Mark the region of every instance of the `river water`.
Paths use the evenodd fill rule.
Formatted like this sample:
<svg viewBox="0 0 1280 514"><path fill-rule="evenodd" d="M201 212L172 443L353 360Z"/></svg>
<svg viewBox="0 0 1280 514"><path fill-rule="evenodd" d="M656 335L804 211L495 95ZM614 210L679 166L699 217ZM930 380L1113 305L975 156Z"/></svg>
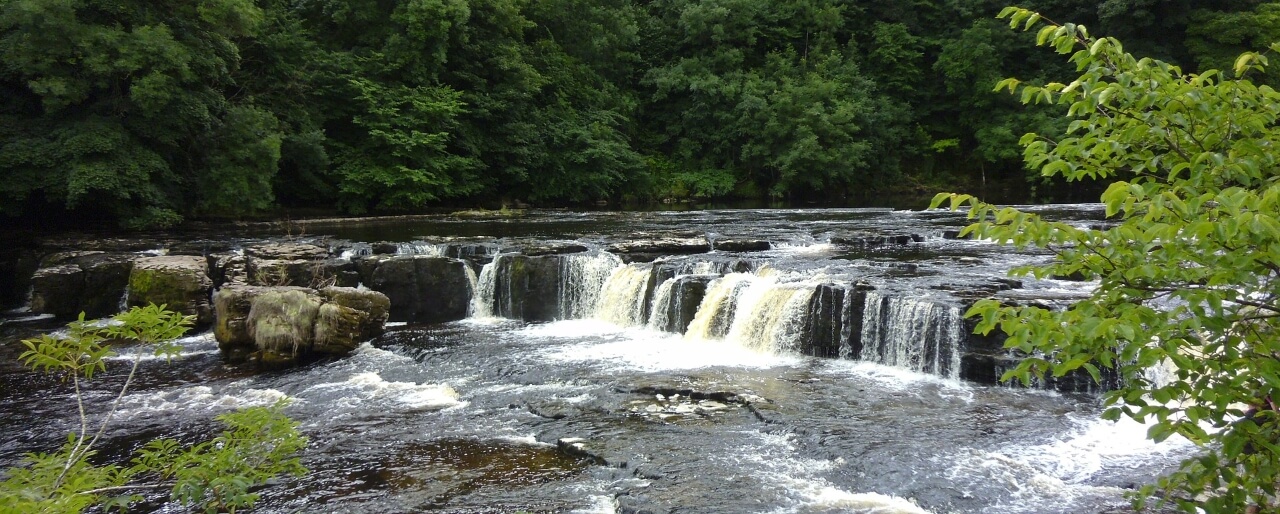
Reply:
<svg viewBox="0 0 1280 514"><path fill-rule="evenodd" d="M1044 255L1011 252L988 243L942 237L965 222L952 213L852 209L625 213L534 212L518 218L477 221L442 217L371 226L309 225L302 237L357 256L375 241L398 242L403 253L436 251L460 240L502 253L504 248L549 241L574 241L592 249L580 256L561 320L531 323L494 316L493 304L480 301L468 320L434 325L397 324L347 357L269 373L222 363L211 333L184 338L181 359L144 361L140 380L124 399L103 458L120 458L149 438L164 434L195 441L217 429L210 418L234 408L291 399L289 410L311 442L302 458L310 474L265 486L259 512L904 513L1069 513L1126 511L1125 493L1195 453L1186 441L1146 442L1140 423L1101 421L1097 395L976 383L959 378L958 354L911 349L965 342L952 336L965 293L999 281L1009 267L1045 259ZM770 241L771 251L713 253L659 259L689 276L707 276L707 294L684 334L671 332L629 292L654 265L624 262L601 248L620 241L669 235ZM815 283L865 282L884 303L874 316L942 319L936 324L869 323L861 328L863 339L883 341L837 359L802 356L789 317ZM24 452L52 449L73 426L74 404L67 384L23 371L8 358L0 367L0 464L12 465ZM1088 283L1025 280L1016 291L1025 296L1059 297L1088 290ZM127 366L128 350L89 394L93 413L100 415ZM1097 206L1043 208L1044 215L1083 224L1098 223ZM477 268L476 297L493 299L494 268ZM917 236L908 244L866 244L858 242L898 234ZM227 235L239 244L275 237L268 234ZM155 497L142 511L179 512ZM712 303L728 315L716 325Z"/></svg>

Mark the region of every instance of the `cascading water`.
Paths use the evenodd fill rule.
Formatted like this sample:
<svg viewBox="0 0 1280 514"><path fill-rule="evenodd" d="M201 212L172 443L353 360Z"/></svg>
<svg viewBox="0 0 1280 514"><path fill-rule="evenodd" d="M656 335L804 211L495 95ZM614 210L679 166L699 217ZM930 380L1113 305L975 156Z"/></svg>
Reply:
<svg viewBox="0 0 1280 514"><path fill-rule="evenodd" d="M616 268L622 265L621 259L611 254L602 252L595 254L578 254L562 256L560 260L560 295L559 300L560 314L559 319L581 319L590 317L596 313L598 303L605 287Z"/></svg>
<svg viewBox="0 0 1280 514"><path fill-rule="evenodd" d="M471 303L468 312L469 317L478 318L486 318L495 316L494 309L497 266L500 255L491 262L483 266L476 280Z"/></svg>
<svg viewBox="0 0 1280 514"><path fill-rule="evenodd" d="M409 242L407 243L401 243L397 245L397 254L402 255L413 255L434 256L438 257L447 256L447 246L422 242Z"/></svg>
<svg viewBox="0 0 1280 514"><path fill-rule="evenodd" d="M704 298L684 336L689 339L720 339L727 335L732 324L740 293L749 285L752 275L744 273L732 273L719 278L711 283Z"/></svg>
<svg viewBox="0 0 1280 514"><path fill-rule="evenodd" d="M595 312L596 318L622 326L642 326L646 323L647 292L652 276L652 264L630 264L615 268L602 287Z"/></svg>
<svg viewBox="0 0 1280 514"><path fill-rule="evenodd" d="M965 337L962 315L959 309L917 299L883 295L869 290L866 297L861 338L863 344L860 359L955 379L959 379L961 345Z"/></svg>
<svg viewBox="0 0 1280 514"><path fill-rule="evenodd" d="M851 291L846 291L842 303L840 311L840 320L841 320L838 343L838 358L846 360L854 357L852 343L855 325L853 321L856 315L855 310L859 297ZM861 298L865 302L865 296Z"/></svg>
<svg viewBox="0 0 1280 514"><path fill-rule="evenodd" d="M771 353L793 350L798 346L808 305L814 291L812 287L793 284L781 284L768 280L760 280L744 289L726 339L762 352Z"/></svg>

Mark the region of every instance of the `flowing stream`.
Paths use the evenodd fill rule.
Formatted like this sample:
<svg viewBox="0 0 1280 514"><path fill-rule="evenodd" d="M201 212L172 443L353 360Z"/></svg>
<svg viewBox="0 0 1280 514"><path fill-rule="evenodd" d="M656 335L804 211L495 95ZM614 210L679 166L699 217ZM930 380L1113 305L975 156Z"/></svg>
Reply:
<svg viewBox="0 0 1280 514"><path fill-rule="evenodd" d="M962 315L966 300L999 292L1006 269L1047 257L1009 252L985 242L944 238L965 221L952 213L849 209L810 211L715 211L672 213L537 213L518 219L482 221L434 220L375 227L313 227L312 233L359 256L372 241L394 241L402 254L445 255L461 240L474 247L470 317L444 324L397 324L347 357L269 373L222 363L211 333L187 336L181 359L145 359L139 380L125 398L103 456L118 459L149 438L164 434L195 440L217 430L211 417L234 408L292 399L288 411L311 441L302 459L311 473L264 487L259 512L902 513L1069 513L1125 511L1125 493L1194 454L1194 446L1176 438L1157 445L1146 440L1140 423L1101 421L1096 393L1008 387L966 379L987 356L976 354ZM8 344L0 376L0 465L13 465L24 452L52 449L74 425L74 406L68 385L19 369ZM770 242L769 250L669 255L637 260L608 250L610 244L636 238L638 233L655 237L705 235L714 242L748 238ZM589 251L556 257L554 286L541 298L521 298L518 246L550 241L583 244ZM101 415L127 369L128 349L89 394L94 415ZM1055 298L1087 291L1089 284L1026 280L1013 289L1024 297ZM1084 224L1098 222L1096 205L1046 209L1044 214ZM154 497L140 511L180 511ZM550 320L523 321L535 306Z"/></svg>

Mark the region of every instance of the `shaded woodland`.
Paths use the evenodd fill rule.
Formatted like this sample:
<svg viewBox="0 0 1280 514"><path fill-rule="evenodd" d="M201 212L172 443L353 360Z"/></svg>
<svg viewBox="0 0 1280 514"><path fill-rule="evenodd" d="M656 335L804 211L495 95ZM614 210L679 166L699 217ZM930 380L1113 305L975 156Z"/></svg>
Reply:
<svg viewBox="0 0 1280 514"><path fill-rule="evenodd" d="M1013 199L1096 200L1098 191L1086 186L1059 187L1025 171L1018 139L1025 133L1057 134L1068 122L1053 110L1021 105L1018 98L992 89L1004 76L1039 82L1073 75L1069 64L993 17L1007 1L913 0L894 2L845 0L195 0L5 0L0 5L0 207L9 220L106 220L129 228L165 227L190 219L232 219L317 209L347 214L411 212L445 206L636 204L676 200L770 199L852 205L883 195L955 189ZM1280 2L1160 0L1034 1L1024 4L1052 19L1086 24L1095 35L1117 36L1136 55L1158 57L1191 70L1229 67L1235 55L1280 40Z"/></svg>

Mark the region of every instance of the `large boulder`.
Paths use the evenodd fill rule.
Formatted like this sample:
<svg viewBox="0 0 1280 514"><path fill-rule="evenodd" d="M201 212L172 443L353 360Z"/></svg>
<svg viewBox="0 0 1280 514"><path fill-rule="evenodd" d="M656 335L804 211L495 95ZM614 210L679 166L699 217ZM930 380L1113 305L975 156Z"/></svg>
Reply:
<svg viewBox="0 0 1280 514"><path fill-rule="evenodd" d="M326 302L321 308L317 319L313 351L319 353L344 354L355 348L362 341L369 340L382 334L390 311L390 299L385 295L373 290L344 287L328 287L319 292Z"/></svg>
<svg viewBox="0 0 1280 514"><path fill-rule="evenodd" d="M379 292L361 289L332 287L319 291L302 287L279 287L228 285L218 290L214 295L216 318L214 333L224 357L233 363L252 359L265 366L272 367L292 364L310 355L345 355L362 343L383 333L390 306L389 298Z"/></svg>
<svg viewBox="0 0 1280 514"><path fill-rule="evenodd" d="M226 251L228 252L211 253L206 256L210 276L213 281L215 287L221 287L226 284L236 284L247 285L249 281L247 258L241 251Z"/></svg>
<svg viewBox="0 0 1280 514"><path fill-rule="evenodd" d="M459 320L466 317L471 300L471 281L468 276L467 264L462 260L442 257L424 256L400 256L377 261L366 286L387 296L390 300L390 320L427 323L435 323Z"/></svg>
<svg viewBox="0 0 1280 514"><path fill-rule="evenodd" d="M314 340L315 324L322 300L316 295L297 290L270 290L253 298L247 321L247 329L260 353L259 357L262 363L280 363L294 361L309 350Z"/></svg>
<svg viewBox="0 0 1280 514"><path fill-rule="evenodd" d="M300 291L304 294L315 294L314 290L298 287L265 287L240 284L227 284L216 291L213 296L215 314L214 335L225 358L232 361L243 361L257 350L253 334L249 327L248 319L252 308L254 299L268 292Z"/></svg>
<svg viewBox="0 0 1280 514"><path fill-rule="evenodd" d="M68 264L43 267L37 270L31 278L32 287L30 308L34 313L51 314L60 317L75 317L80 311L79 301L84 289L84 272L77 266Z"/></svg>
<svg viewBox="0 0 1280 514"><path fill-rule="evenodd" d="M213 321L213 312L210 302L210 291L213 284L208 274L208 263L205 258L197 256L160 256L139 258L135 262L128 281L128 306L142 306L153 303L184 314L197 316L198 325L207 325Z"/></svg>
<svg viewBox="0 0 1280 514"><path fill-rule="evenodd" d="M66 252L47 256L43 261L45 266L35 271L31 278L32 289L31 307L33 312L52 314L64 318L73 318L83 311L89 319L112 315L119 311L121 299L125 292L135 256L130 254L94 252Z"/></svg>
<svg viewBox="0 0 1280 514"><path fill-rule="evenodd" d="M326 248L311 244L299 243L271 243L247 248L244 251L246 282L252 285L273 286L299 286L319 288L335 285L349 287L355 287L360 281L360 277L354 263L348 260L330 258L330 252Z"/></svg>

